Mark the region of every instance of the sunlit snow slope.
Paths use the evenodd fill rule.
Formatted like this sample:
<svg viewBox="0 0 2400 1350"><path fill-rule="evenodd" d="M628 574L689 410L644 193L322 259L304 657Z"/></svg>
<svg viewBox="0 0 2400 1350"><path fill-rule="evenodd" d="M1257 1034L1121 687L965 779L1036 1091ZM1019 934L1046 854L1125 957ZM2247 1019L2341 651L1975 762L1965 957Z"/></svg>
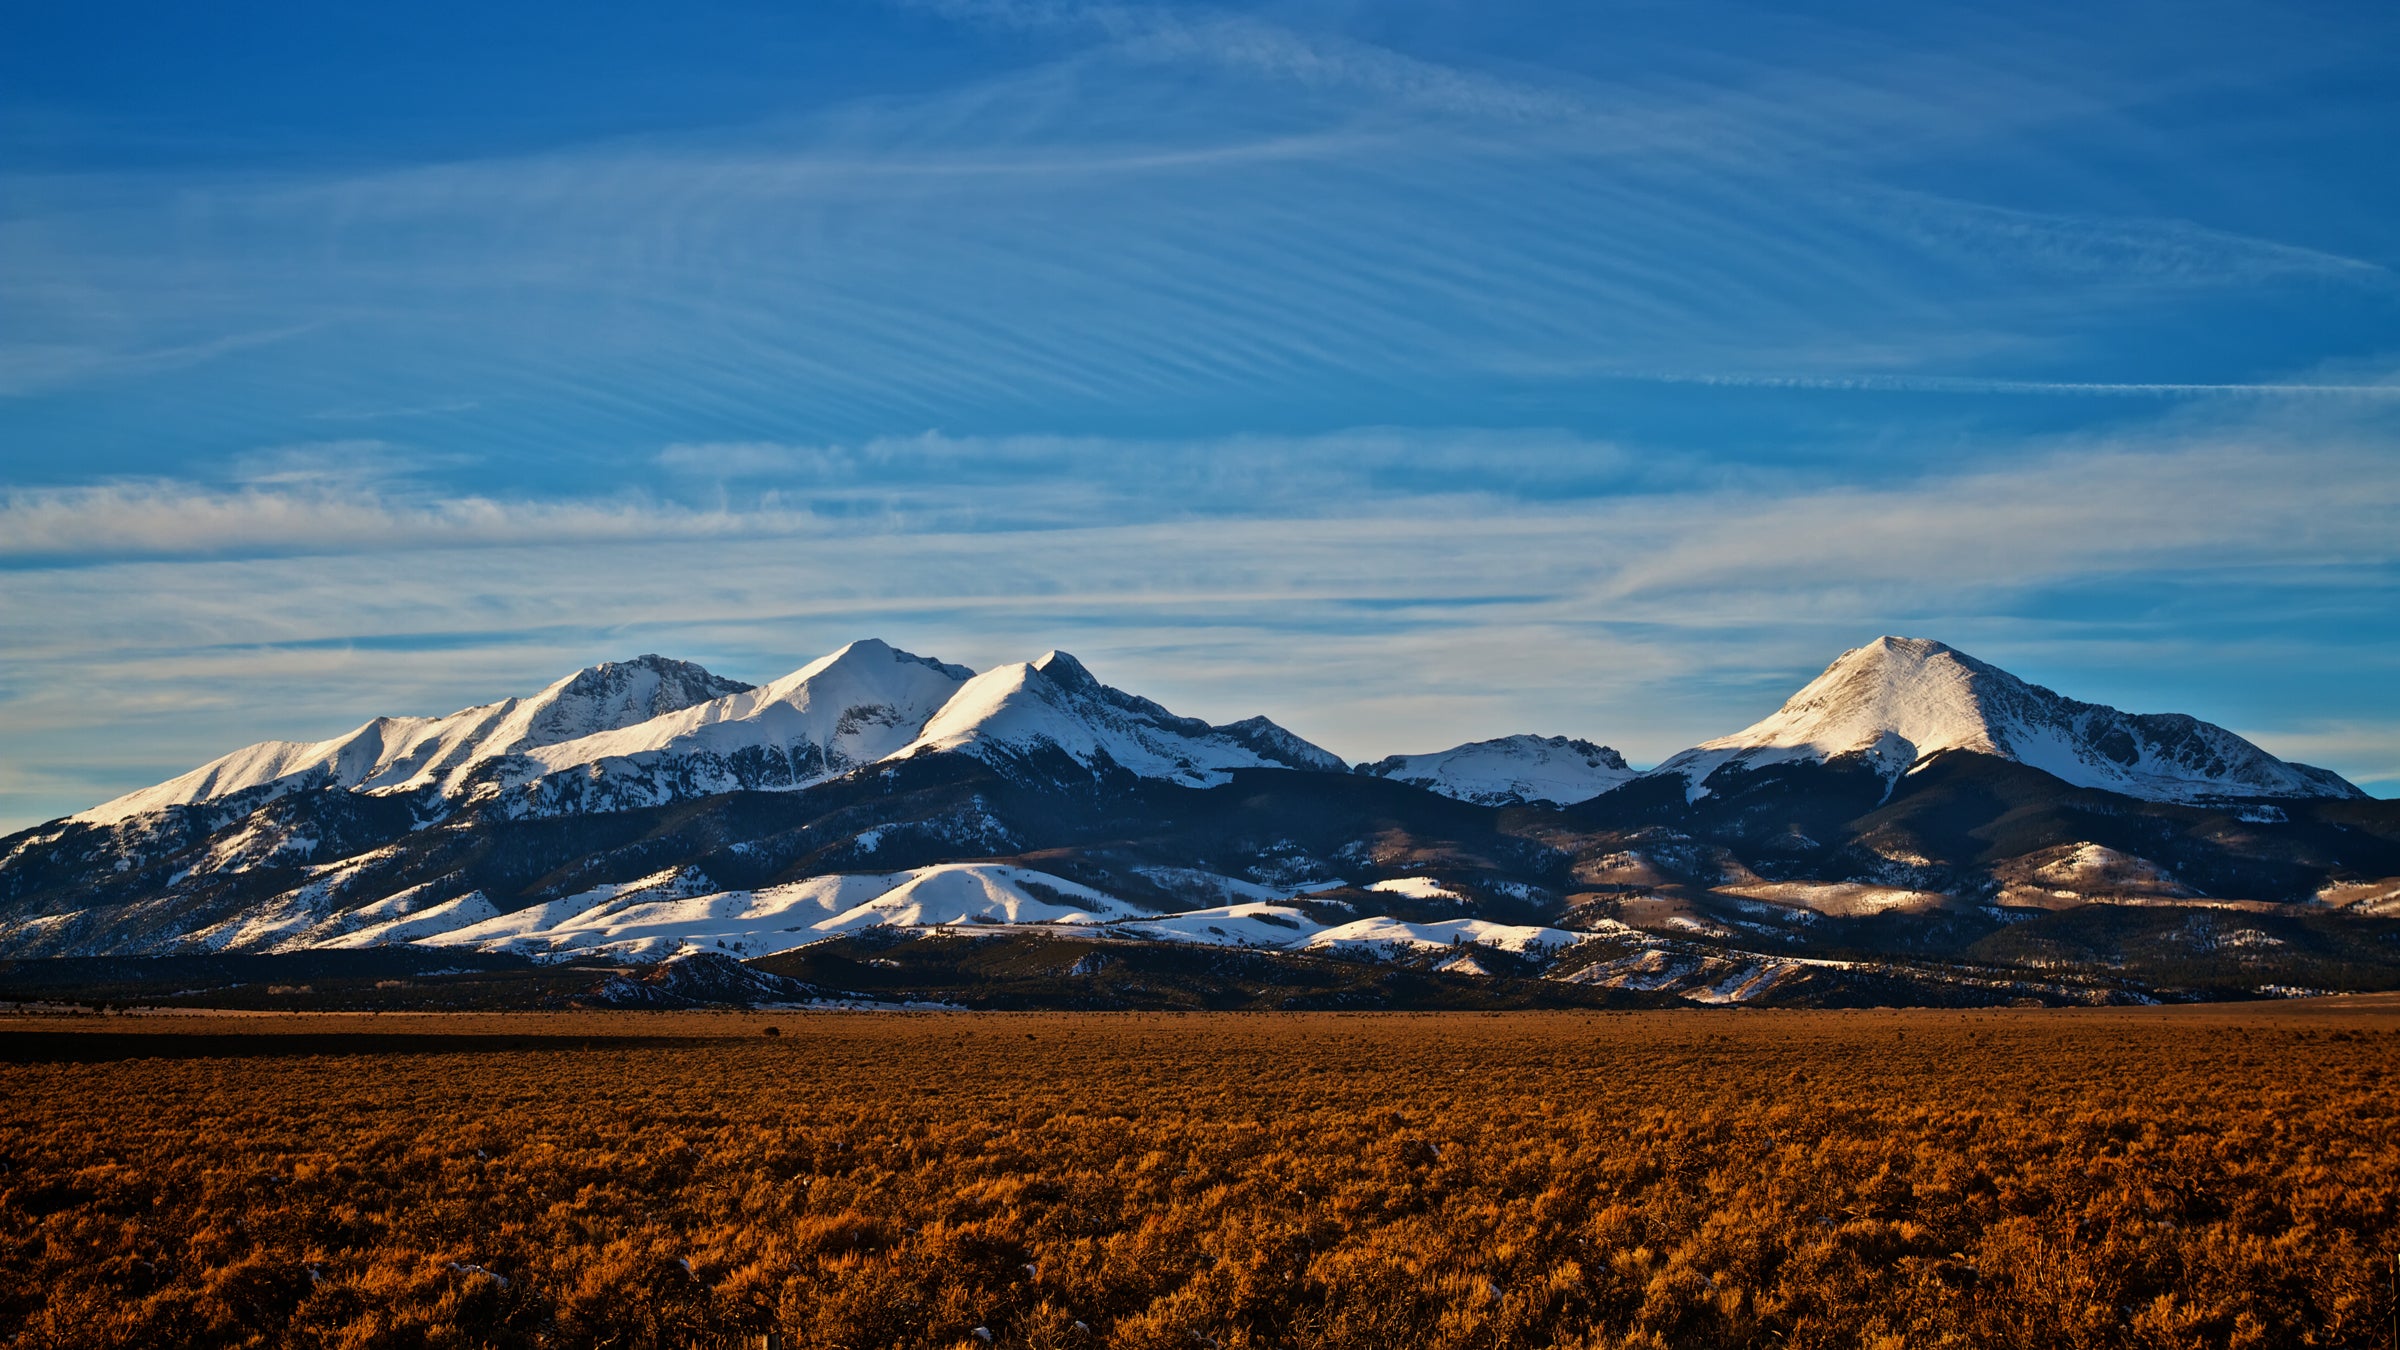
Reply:
<svg viewBox="0 0 2400 1350"><path fill-rule="evenodd" d="M629 661L605 663L574 673L528 698L510 698L439 717L378 717L345 736L314 743L271 741L247 747L177 777L102 804L70 819L104 825L154 810L250 793L255 804L293 791L333 788L365 792L406 791L429 787L452 793L488 761L633 725L751 688L747 684L719 677L694 664L648 654Z"/></svg>
<svg viewBox="0 0 2400 1350"><path fill-rule="evenodd" d="M526 751L528 798L537 812L620 810L736 790L787 790L808 786L880 759L912 742L928 720L968 682L973 672L869 640L854 642L777 680L644 722Z"/></svg>
<svg viewBox="0 0 2400 1350"><path fill-rule="evenodd" d="M319 743L264 742L71 818L104 825L165 807L239 797L245 810L294 791L325 789L377 792L429 789L462 801L499 797L512 812L545 815L626 810L740 790L789 790L811 786L880 760L940 749L1006 763L1052 749L1092 769L1106 765L1190 785L1219 784L1232 769L1277 767L1343 772L1347 764L1262 717L1214 727L1100 683L1063 652L977 675L867 638L759 688L716 677L697 666L650 656L580 671L529 699L511 699L438 718L380 717L346 736Z"/></svg>
<svg viewBox="0 0 2400 1350"><path fill-rule="evenodd" d="M768 954L866 928L1001 924L1099 923L1143 914L1122 901L1059 877L1015 866L959 862L890 873L827 875L763 889L692 893L689 879L666 873L629 886L612 886L519 911L416 932L407 939L420 945L460 947L541 957L603 955L653 960L687 950L710 949L745 957Z"/></svg>
<svg viewBox="0 0 2400 1350"><path fill-rule="evenodd" d="M2225 729L2180 714L2134 714L2066 698L1935 641L1888 636L1844 654L1771 716L1746 729L1680 753L1652 772L1683 775L1694 798L1709 792L1709 778L1721 770L1859 755L1890 779L1938 751L1975 750L2040 769L2076 786L2100 788L2154 801L2189 801L2230 797L2364 797L2360 790L2329 771L2283 761Z"/></svg>
<svg viewBox="0 0 2400 1350"><path fill-rule="evenodd" d="M888 873L827 875L758 890L711 891L694 872L668 872L499 915L479 892L417 910L402 900L347 914L343 930L256 934L264 950L349 949L402 943L520 954L547 959L602 957L651 961L703 949L749 958L868 929L1061 928L1133 939L1201 945L1340 952L1377 959L1454 947L1488 947L1519 954L1564 950L1590 934L1469 919L1411 923L1377 915L1329 927L1294 905L1254 902L1169 914L1154 913L1054 874L997 863L948 863Z"/></svg>

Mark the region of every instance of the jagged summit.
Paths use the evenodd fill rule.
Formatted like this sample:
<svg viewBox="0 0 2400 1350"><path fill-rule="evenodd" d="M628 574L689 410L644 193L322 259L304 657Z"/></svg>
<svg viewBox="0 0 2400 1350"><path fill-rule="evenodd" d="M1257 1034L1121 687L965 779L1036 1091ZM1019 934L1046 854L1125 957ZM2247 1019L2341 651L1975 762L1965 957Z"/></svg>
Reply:
<svg viewBox="0 0 2400 1350"><path fill-rule="evenodd" d="M1078 659L1063 650L1052 649L1031 663L1032 668L1041 672L1063 688L1084 690L1103 688Z"/></svg>
<svg viewBox="0 0 2400 1350"><path fill-rule="evenodd" d="M605 662L579 670L520 704L525 716L523 745L539 747L591 734L596 730L634 724L713 698L750 689L748 683L719 676L694 663L650 653L619 662Z"/></svg>
<svg viewBox="0 0 2400 1350"><path fill-rule="evenodd" d="M246 747L163 783L131 793L69 818L78 822L107 824L150 811L241 795L257 804L300 789L335 788L364 792L398 792L430 787L452 792L489 761L629 725L752 688L742 682L719 677L697 665L652 654L589 667L562 678L533 695L471 707L443 717L378 717L349 733L321 742L269 741Z"/></svg>
<svg viewBox="0 0 2400 1350"><path fill-rule="evenodd" d="M1408 783L1457 799L1485 805L1570 804L1593 798L1638 776L1615 750L1586 740L1523 734L1469 743L1429 754L1397 755L1358 766L1357 773Z"/></svg>
<svg viewBox="0 0 2400 1350"><path fill-rule="evenodd" d="M917 741L892 756L898 758L930 751L964 753L997 763L1017 762L1046 751L1056 751L1091 769L1110 764L1138 775L1196 786L1220 784L1233 769L1282 767L1338 772L1347 766L1338 758L1260 717L1222 727L1176 715L1155 702L1100 683L1074 656L1055 650L1032 662L1001 666L972 679L927 723Z"/></svg>
<svg viewBox="0 0 2400 1350"><path fill-rule="evenodd" d="M808 786L882 758L912 741L932 715L972 677L972 671L864 638L776 680L640 723L528 751L501 778L535 813L624 809L736 790L788 790Z"/></svg>
<svg viewBox="0 0 2400 1350"><path fill-rule="evenodd" d="M1138 774L1191 784L1221 783L1229 770L1262 766L1345 772L1346 763L1260 716L1217 728L1101 682L1071 655L1060 651L982 674L868 638L853 642L761 687L721 678L689 663L649 655L578 671L533 696L470 708L444 718L380 718L329 742L263 742L70 819L105 825L164 807L230 799L244 810L299 790L401 791L431 788L456 801L496 801L512 814L548 815L633 809L728 792L802 789L878 761L933 749L1009 759L1048 745L1091 767L1106 762Z"/></svg>
<svg viewBox="0 0 2400 1350"><path fill-rule="evenodd" d="M1972 750L2026 764L2071 783L2164 802L2243 797L2362 797L2360 790L2329 771L2283 761L2221 727L2179 714L2132 714L2067 698L1934 640L1887 636L1845 653L1769 717L1742 731L1677 754L1652 772L1683 775L1696 798L1719 770L1857 757L1892 779L1929 756L1945 750Z"/></svg>
<svg viewBox="0 0 2400 1350"><path fill-rule="evenodd" d="M547 815L632 809L728 792L802 789L880 761L940 751L1016 765L1055 752L1079 764L1194 786L1218 785L1235 769L1278 768L1343 773L1346 763L1261 716L1216 727L1104 683L1063 650L980 673L864 638L759 688L718 677L696 665L652 655L583 669L526 698L504 700L436 718L378 718L326 742L263 742L70 818L99 826L170 807L213 801L245 812L297 791L434 792L446 803L493 803L513 814ZM1696 797L1719 772L1799 761L1861 759L1892 780L1935 752L1970 749L2039 768L2069 782L2166 802L2247 797L2356 797L2364 794L2331 772L2278 760L2233 733L2186 716L2128 714L2043 690L1937 641L1887 636L1844 654L1765 721L1675 756L1654 772L1680 775ZM1635 776L1613 749L1563 737L1515 736L1375 762L1359 770L1479 804L1572 803L1602 794Z"/></svg>
<svg viewBox="0 0 2400 1350"><path fill-rule="evenodd" d="M1348 762L1300 737L1262 715L1214 727L1217 733L1249 748L1263 759L1290 767L1336 773L1349 771Z"/></svg>

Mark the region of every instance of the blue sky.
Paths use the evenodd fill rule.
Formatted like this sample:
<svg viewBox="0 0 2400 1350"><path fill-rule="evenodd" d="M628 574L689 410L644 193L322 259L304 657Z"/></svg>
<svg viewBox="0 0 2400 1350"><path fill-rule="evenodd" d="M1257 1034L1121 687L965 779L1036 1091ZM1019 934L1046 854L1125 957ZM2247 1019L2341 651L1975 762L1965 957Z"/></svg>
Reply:
<svg viewBox="0 0 2400 1350"><path fill-rule="evenodd" d="M2400 310L2400 11L2373 5L1096 4L962 0L918 5L18 6L0 75L0 828L73 810L257 738L329 736L379 712L432 712L531 688L589 661L658 649L757 680L865 634L973 665L1072 648L1107 679L1218 720L1262 711L1354 759L1524 730L1594 736L1645 762L1755 719L1842 649L1886 631L1938 637L2078 697L2207 717L2392 796L2400 784Z"/></svg>

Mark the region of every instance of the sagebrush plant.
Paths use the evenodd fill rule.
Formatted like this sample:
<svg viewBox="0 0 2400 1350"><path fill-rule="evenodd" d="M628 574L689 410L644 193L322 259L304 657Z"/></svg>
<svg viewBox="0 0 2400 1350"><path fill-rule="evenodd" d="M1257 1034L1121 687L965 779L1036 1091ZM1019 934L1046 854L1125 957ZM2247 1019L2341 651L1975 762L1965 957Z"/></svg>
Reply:
<svg viewBox="0 0 2400 1350"><path fill-rule="evenodd" d="M2400 1013L2368 1007L2144 1012L773 1016L648 1015L314 1019L12 1021L0 1077L0 1341L17 1346L706 1346L769 1333L792 1347L1006 1347L2381 1346L2390 1326L2389 1265L2400 1213Z"/></svg>

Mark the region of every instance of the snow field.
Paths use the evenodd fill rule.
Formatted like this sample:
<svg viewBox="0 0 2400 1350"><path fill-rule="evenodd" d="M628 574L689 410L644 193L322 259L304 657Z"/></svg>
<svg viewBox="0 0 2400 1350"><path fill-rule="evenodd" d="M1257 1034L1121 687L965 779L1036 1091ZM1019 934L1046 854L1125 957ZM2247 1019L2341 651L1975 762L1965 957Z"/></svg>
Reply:
<svg viewBox="0 0 2400 1350"><path fill-rule="evenodd" d="M1288 948L1313 938L1325 928L1297 908L1262 902L1251 902L1200 910L1117 925L1113 931L1156 940L1222 946Z"/></svg>
<svg viewBox="0 0 2400 1350"><path fill-rule="evenodd" d="M1478 919L1459 919L1430 922L1408 922L1386 917L1365 918L1322 930L1302 944L1304 950L1350 951L1370 954L1389 949L1445 950L1453 947L1482 946L1522 955L1540 950L1559 951L1590 938L1592 934L1538 926L1507 925Z"/></svg>
<svg viewBox="0 0 2400 1350"><path fill-rule="evenodd" d="M1295 906L1256 900L1169 914L1156 914L1062 877L1006 864L941 864L893 873L832 875L758 890L711 891L694 873L663 873L502 914L479 891L419 909L403 895L337 917L344 930L330 934L312 914L297 914L270 934L282 947L355 948L402 943L559 959L602 956L651 961L699 950L753 958L872 928L1071 929L1138 940L1389 957L1419 951L1488 947L1519 954L1562 950L1592 934L1468 919L1416 923L1378 916L1327 926ZM1420 898L1451 895L1424 877L1380 883L1385 892Z"/></svg>

